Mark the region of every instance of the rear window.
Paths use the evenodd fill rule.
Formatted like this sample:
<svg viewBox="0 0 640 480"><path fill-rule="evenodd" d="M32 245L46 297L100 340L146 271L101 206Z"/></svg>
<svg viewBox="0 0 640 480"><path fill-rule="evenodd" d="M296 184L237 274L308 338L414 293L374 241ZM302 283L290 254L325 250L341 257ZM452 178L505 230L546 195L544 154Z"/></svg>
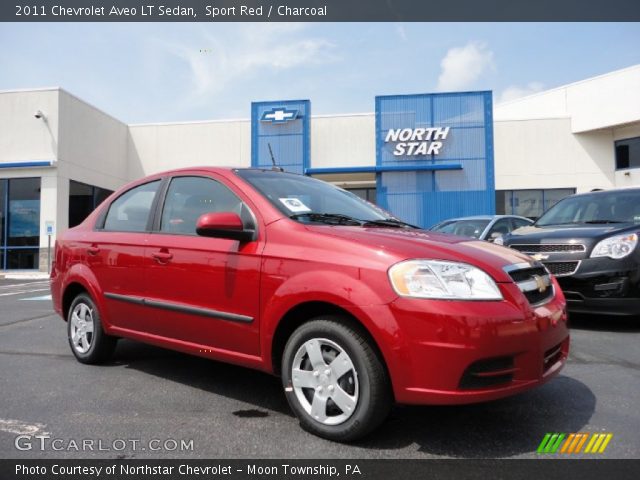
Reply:
<svg viewBox="0 0 640 480"><path fill-rule="evenodd" d="M137 232L143 232L146 230L150 212L156 194L160 184L159 179L152 182L135 187L124 193L113 202L109 208L105 221L103 229L110 231Z"/></svg>

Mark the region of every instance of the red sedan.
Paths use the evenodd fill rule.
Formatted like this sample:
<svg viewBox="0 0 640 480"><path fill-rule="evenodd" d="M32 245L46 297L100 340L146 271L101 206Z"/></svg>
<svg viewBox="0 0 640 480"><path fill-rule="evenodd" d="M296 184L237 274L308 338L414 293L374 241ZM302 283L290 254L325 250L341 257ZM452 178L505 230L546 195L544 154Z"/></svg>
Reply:
<svg viewBox="0 0 640 480"><path fill-rule="evenodd" d="M569 346L564 297L556 281L543 266L521 253L482 241L425 231L403 222L346 191L316 179L274 170L195 168L157 174L129 184L111 196L80 225L58 236L51 279L54 308L67 322L69 345L80 363L105 362L113 352L118 338L127 338L278 374L290 405L304 429L326 438L345 442L361 437L383 422L393 404L461 404L502 398L539 385L558 373L566 361Z"/></svg>

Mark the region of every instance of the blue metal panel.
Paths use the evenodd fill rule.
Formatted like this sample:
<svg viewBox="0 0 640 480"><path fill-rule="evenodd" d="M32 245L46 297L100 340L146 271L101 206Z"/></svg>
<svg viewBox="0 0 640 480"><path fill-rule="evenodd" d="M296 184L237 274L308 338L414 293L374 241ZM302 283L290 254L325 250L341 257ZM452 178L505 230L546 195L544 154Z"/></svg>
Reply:
<svg viewBox="0 0 640 480"><path fill-rule="evenodd" d="M259 168L272 168L272 162L269 150L270 145L278 166L289 172L303 174L309 166L310 160L310 117L311 109L309 100L287 100L283 101L253 102L251 106L252 110L251 117L251 166Z"/></svg>
<svg viewBox="0 0 640 480"><path fill-rule="evenodd" d="M446 164L420 165L411 166L405 165L394 166L396 165L380 166L346 167L306 168L304 173L308 175L319 174L364 173L370 172L375 173L381 172L422 171L447 170L459 170L463 169L463 165L458 163Z"/></svg>
<svg viewBox="0 0 640 480"><path fill-rule="evenodd" d="M489 91L474 92L383 96L376 97L376 149L378 204L411 223L427 227L447 218L479 214L493 214L495 210L494 168L493 160L492 95ZM420 145L428 136L396 140L399 129L422 129L448 129L446 138L434 138L435 131L427 142L440 141L441 145L437 153L420 151L418 155L397 154L397 143ZM438 168L446 165L457 165L458 169ZM395 133L386 142L390 129ZM388 167L402 167L400 172ZM413 172L408 172L408 167L412 167Z"/></svg>

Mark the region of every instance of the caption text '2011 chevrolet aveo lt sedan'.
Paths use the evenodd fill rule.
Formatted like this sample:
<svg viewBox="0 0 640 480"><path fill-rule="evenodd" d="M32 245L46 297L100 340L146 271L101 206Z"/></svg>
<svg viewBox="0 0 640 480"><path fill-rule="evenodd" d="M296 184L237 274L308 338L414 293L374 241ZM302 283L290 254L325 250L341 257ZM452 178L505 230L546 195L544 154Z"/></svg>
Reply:
<svg viewBox="0 0 640 480"><path fill-rule="evenodd" d="M385 419L392 404L458 404L492 400L527 390L555 376L566 362L569 346L564 297L556 281L541 264L518 252L486 242L420 230L348 192L316 179L274 170L203 168L162 173L131 183L112 195L80 225L58 237L51 282L55 310L66 320L71 351L84 364L108 360L121 336L280 375L287 400L305 430L336 441L351 441L371 431Z"/></svg>

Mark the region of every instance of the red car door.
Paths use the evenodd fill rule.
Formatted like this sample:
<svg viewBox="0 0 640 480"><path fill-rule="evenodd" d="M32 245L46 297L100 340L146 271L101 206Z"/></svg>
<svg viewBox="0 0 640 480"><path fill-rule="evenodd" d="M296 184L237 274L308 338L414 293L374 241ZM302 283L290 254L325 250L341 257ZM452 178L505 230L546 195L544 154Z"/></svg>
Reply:
<svg viewBox="0 0 640 480"><path fill-rule="evenodd" d="M139 300L145 296L145 281L147 261L145 254L145 247L151 225L151 214L155 197L161 184L161 180L155 180L132 188L121 195L111 203L105 215L97 220L96 228L87 234L84 244L87 265L94 275L103 294L108 322L116 327L139 331L145 329L145 311Z"/></svg>
<svg viewBox="0 0 640 480"><path fill-rule="evenodd" d="M201 176L179 176L171 179L166 191L147 250L148 264L148 289L146 295L146 305L151 315L150 333L194 344L200 348L259 356L259 293L261 240L242 242L236 240L197 236L195 229L199 215L212 212L237 212L246 224L255 228L255 218L247 206L232 190L217 179Z"/></svg>

